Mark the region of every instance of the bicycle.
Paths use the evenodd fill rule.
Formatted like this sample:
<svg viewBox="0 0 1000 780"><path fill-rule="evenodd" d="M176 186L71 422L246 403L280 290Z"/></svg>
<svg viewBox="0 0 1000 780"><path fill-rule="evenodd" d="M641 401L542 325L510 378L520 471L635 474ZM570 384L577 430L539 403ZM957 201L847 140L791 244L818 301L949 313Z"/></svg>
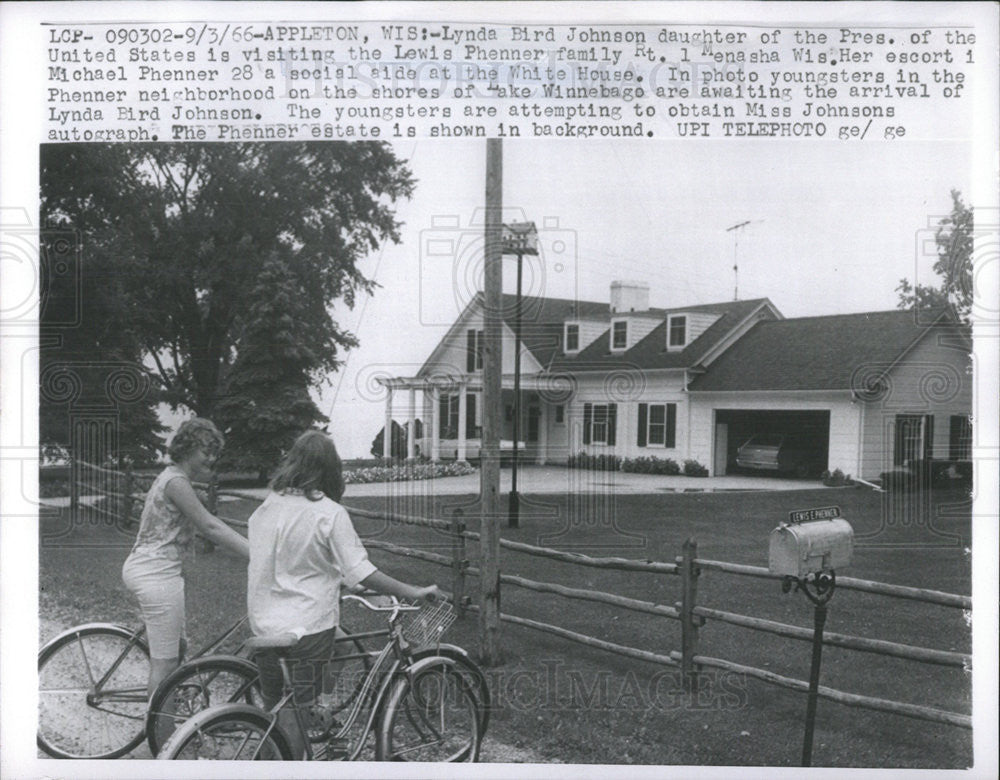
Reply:
<svg viewBox="0 0 1000 780"><path fill-rule="evenodd" d="M135 749L146 736L145 722L147 718L149 655L144 626L135 629L111 623L87 623L64 631L43 645L38 655L39 701L39 721L36 743L50 757L72 759L108 759L120 757ZM246 624L245 615L235 622L218 637L193 654L192 658L200 658L216 651Z"/></svg>
<svg viewBox="0 0 1000 780"><path fill-rule="evenodd" d="M246 703L263 707L257 667L244 644L233 655L210 655L185 662L163 680L150 699L146 722L146 738L152 755L156 757L167 737L183 722L217 703ZM367 652L364 644L370 640L390 637L389 627L363 631L351 630L367 624L364 614L353 614L348 605L365 603L345 597L341 601L341 627L346 634L338 638L337 644L349 644L354 651L338 657L340 669L336 679L338 688L327 693L324 710L326 719L335 717L352 703L360 691L377 653ZM492 701L488 682L484 673L463 648L452 644L438 643L433 646L411 649L413 661L437 654L451 659L476 696L481 735L488 729ZM310 729L310 741L323 741L325 730Z"/></svg>
<svg viewBox="0 0 1000 780"><path fill-rule="evenodd" d="M432 608L411 607L394 600L384 607L354 594L343 597L360 603L373 612L388 613L389 642L374 657L343 724L330 717L322 729L296 701L290 666L283 658L284 693L276 705L268 710L242 703L223 704L206 709L185 722L171 736L157 757L161 759L232 760L292 760L292 738L278 721L278 713L290 706L308 760L356 760L374 730L376 760L437 761L478 761L481 733L480 700L454 658L433 653L435 643L456 617L446 601ZM246 645L254 649L292 647L298 640L293 634L251 638ZM404 629L400 623L400 615L414 610L419 613ZM415 659L415 650L432 649L431 653Z"/></svg>

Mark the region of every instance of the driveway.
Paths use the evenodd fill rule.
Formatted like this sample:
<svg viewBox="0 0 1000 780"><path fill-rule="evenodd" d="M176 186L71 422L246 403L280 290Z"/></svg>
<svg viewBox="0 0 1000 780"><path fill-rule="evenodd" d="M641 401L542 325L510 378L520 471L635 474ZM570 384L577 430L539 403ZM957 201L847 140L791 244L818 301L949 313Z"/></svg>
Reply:
<svg viewBox="0 0 1000 780"><path fill-rule="evenodd" d="M518 472L518 493L530 494L594 493L611 492L622 494L644 494L729 491L793 490L814 489L823 485L817 480L784 479L775 477L734 475L704 478L579 470L558 466L533 466L521 467ZM346 489L345 500L352 497L412 494L417 495L437 495L478 494L480 489L480 475L478 471L469 475L408 482L349 484ZM500 490L507 493L511 488L511 469L503 468L500 477Z"/></svg>

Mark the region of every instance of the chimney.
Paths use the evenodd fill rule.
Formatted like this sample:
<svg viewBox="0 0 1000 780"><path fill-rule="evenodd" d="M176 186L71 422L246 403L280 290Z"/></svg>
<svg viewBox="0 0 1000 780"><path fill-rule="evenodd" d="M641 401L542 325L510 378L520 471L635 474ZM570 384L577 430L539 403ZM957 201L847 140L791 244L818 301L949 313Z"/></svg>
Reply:
<svg viewBox="0 0 1000 780"><path fill-rule="evenodd" d="M649 310L649 285L643 282L629 281L615 281L610 284L610 307L612 313L643 312Z"/></svg>

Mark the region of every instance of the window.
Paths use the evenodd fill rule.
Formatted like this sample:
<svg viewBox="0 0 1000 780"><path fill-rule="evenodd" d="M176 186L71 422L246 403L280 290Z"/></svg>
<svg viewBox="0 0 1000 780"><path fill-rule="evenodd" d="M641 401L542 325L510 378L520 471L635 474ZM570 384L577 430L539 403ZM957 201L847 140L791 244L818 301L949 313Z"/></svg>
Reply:
<svg viewBox="0 0 1000 780"><path fill-rule="evenodd" d="M920 460L930 459L932 455L933 427L933 415L914 415L900 414L895 417L894 451L894 465L902 465Z"/></svg>
<svg viewBox="0 0 1000 780"><path fill-rule="evenodd" d="M627 346L628 324L627 320L618 320L613 322L612 327L612 337L611 350L624 350Z"/></svg>
<svg viewBox="0 0 1000 780"><path fill-rule="evenodd" d="M459 404L459 395L445 395L440 398L440 437L443 439L458 439Z"/></svg>
<svg viewBox="0 0 1000 780"><path fill-rule="evenodd" d="M440 439L459 439L459 420L460 398L458 394L450 394L441 396L439 404L440 419ZM482 429L477 423L477 410L476 395L472 393L466 393L466 411L465 434L466 439L479 438Z"/></svg>
<svg viewBox="0 0 1000 780"><path fill-rule="evenodd" d="M575 352L579 350L579 324L566 324L565 329L565 337L564 341L565 345L565 352Z"/></svg>
<svg viewBox="0 0 1000 780"><path fill-rule="evenodd" d="M668 348L681 348L685 346L686 342L686 316L674 316L669 318L668 335Z"/></svg>
<svg viewBox="0 0 1000 780"><path fill-rule="evenodd" d="M565 424L565 407L562 405L556 405L554 415L554 420L556 424Z"/></svg>
<svg viewBox="0 0 1000 780"><path fill-rule="evenodd" d="M968 415L952 415L950 419L949 444L949 460L972 460L972 421Z"/></svg>
<svg viewBox="0 0 1000 780"><path fill-rule="evenodd" d="M638 406L637 446L641 447L652 446L662 446L666 448L674 448L676 437L676 404L672 403L662 404L647 404L643 403Z"/></svg>
<svg viewBox="0 0 1000 780"><path fill-rule="evenodd" d="M467 329L467 372L482 370L483 366L483 329Z"/></svg>
<svg viewBox="0 0 1000 780"><path fill-rule="evenodd" d="M599 444L614 445L616 434L616 404L598 404L584 403L583 444Z"/></svg>

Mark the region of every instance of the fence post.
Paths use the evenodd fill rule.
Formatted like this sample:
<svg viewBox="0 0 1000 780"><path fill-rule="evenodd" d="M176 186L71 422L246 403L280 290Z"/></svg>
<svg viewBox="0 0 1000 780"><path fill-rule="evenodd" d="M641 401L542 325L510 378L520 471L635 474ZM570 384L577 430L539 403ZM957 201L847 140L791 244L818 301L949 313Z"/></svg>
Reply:
<svg viewBox="0 0 1000 780"><path fill-rule="evenodd" d="M68 475L69 475L70 499L70 508L71 512L76 513L79 509L79 484L80 468L77 457L73 456L70 460Z"/></svg>
<svg viewBox="0 0 1000 780"><path fill-rule="evenodd" d="M206 508L212 515L217 515L218 497L218 478L214 471L207 486L206 497ZM203 552L210 553L215 550L215 544L208 538L202 537Z"/></svg>
<svg viewBox="0 0 1000 780"><path fill-rule="evenodd" d="M697 555L697 543L692 537L683 543L682 556L679 560L682 578L681 622L682 636L682 683L686 692L696 692L698 687L697 673L693 659L697 652L698 630L700 622L693 612L696 603L697 589L697 579L700 573L694 562Z"/></svg>
<svg viewBox="0 0 1000 780"><path fill-rule="evenodd" d="M456 612L459 617L465 616L465 571L467 566L466 553L466 547L464 534L466 529L463 510L459 508L454 511L451 519L452 549L452 590Z"/></svg>
<svg viewBox="0 0 1000 780"><path fill-rule="evenodd" d="M124 479L122 503L122 514L121 523L123 528L129 528L132 522L131 517L132 505L133 501L132 496L134 484L133 471L131 461L126 461Z"/></svg>

